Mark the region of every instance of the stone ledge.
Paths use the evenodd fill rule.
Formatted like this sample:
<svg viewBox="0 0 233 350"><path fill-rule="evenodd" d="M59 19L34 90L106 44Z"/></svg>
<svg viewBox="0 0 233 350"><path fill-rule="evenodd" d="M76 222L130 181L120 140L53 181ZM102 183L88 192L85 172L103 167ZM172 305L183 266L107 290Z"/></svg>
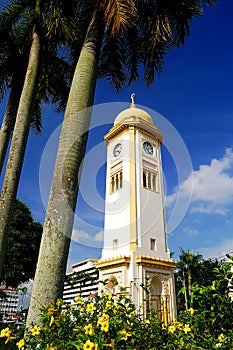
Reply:
<svg viewBox="0 0 233 350"><path fill-rule="evenodd" d="M105 269L110 267L127 266L130 264L130 260L131 260L130 256L120 256L118 257L106 259L102 259L98 261L97 261L95 265L97 269Z"/></svg>
<svg viewBox="0 0 233 350"><path fill-rule="evenodd" d="M136 256L135 260L138 265L149 266L157 267L162 268L166 268L175 269L176 267L176 263L174 260L170 259L162 259L160 258L143 255L140 255Z"/></svg>

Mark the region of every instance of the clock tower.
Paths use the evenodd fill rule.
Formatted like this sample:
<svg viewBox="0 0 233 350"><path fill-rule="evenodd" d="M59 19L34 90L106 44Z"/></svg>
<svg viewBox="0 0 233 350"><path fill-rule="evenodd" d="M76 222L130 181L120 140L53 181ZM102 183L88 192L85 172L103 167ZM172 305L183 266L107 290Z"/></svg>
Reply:
<svg viewBox="0 0 233 350"><path fill-rule="evenodd" d="M119 293L119 286L127 288L127 293L136 305L146 310L145 299L145 290L140 285L149 285L149 307L156 309L160 318L167 324L176 314L174 283L173 273L176 266L175 262L171 259L167 243L164 204L164 196L160 147L162 142L162 133L154 124L151 116L145 111L135 106L134 99L134 94L132 94L132 104L129 108L120 112L114 121L114 125L105 137L107 149L106 193L105 208L104 241L101 260L97 262L101 280L108 280L107 289L115 294Z"/></svg>

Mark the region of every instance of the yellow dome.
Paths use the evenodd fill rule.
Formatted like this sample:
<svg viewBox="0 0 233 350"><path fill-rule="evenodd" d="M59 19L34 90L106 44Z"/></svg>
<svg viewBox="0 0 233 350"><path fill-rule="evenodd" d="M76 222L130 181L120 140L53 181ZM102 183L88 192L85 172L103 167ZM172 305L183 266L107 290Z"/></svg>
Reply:
<svg viewBox="0 0 233 350"><path fill-rule="evenodd" d="M135 107L135 105L131 105L131 107L120 112L115 119L114 124L114 126L121 123L126 119L136 117L136 118L138 117L142 119L143 119L149 123L153 124L153 121L151 116L145 111L139 108Z"/></svg>

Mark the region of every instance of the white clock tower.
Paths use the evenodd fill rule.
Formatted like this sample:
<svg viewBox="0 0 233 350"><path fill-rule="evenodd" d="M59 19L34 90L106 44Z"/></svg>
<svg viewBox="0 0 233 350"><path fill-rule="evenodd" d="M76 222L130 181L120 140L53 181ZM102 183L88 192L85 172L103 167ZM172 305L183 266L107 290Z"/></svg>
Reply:
<svg viewBox="0 0 233 350"><path fill-rule="evenodd" d="M140 285L149 285L150 295L149 294L150 307L157 309L162 320L167 324L176 314L173 272L176 266L175 262L171 259L167 243L164 206L164 195L160 146L162 142L162 133L154 124L150 115L145 111L136 107L134 100L134 94L131 95L132 103L129 109L124 110L116 117L114 125L105 137L107 149L106 195L105 210L104 241L101 260L96 263L100 273L100 280L108 280L107 289L117 294L120 286L127 287L127 293L135 304L145 310L145 291Z"/></svg>

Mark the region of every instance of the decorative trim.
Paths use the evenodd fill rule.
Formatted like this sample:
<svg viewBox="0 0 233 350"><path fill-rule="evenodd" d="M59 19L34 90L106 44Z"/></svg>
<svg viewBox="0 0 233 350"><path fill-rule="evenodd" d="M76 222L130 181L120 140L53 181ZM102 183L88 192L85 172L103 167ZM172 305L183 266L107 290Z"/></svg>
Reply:
<svg viewBox="0 0 233 350"><path fill-rule="evenodd" d="M119 256L121 257L112 258L101 260L98 261L95 266L96 266L97 269L103 270L115 267L123 266L127 266L130 264L130 260L131 260L130 256Z"/></svg>
<svg viewBox="0 0 233 350"><path fill-rule="evenodd" d="M106 142L114 138L120 133L131 126L133 126L138 129L144 131L148 135L150 135L160 142L162 143L162 134L160 130L154 125L151 124L147 122L143 119L139 117L131 117L133 118L128 118L123 121L122 123L112 127L108 133L107 133L104 138Z"/></svg>
<svg viewBox="0 0 233 350"><path fill-rule="evenodd" d="M135 260L138 265L145 266L150 266L167 269L168 268L172 270L174 270L176 267L176 263L174 260L170 259L161 259L156 257L146 256L139 255L138 257L137 255Z"/></svg>

